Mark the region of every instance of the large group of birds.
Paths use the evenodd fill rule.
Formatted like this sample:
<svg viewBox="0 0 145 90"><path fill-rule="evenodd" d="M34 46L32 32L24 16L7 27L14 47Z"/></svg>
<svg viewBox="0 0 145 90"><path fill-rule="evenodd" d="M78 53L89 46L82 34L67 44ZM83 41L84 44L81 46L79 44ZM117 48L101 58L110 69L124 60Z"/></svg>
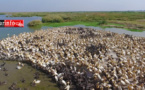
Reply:
<svg viewBox="0 0 145 90"><path fill-rule="evenodd" d="M91 28L71 27L63 27L59 28L55 28L44 30L35 31L34 33L22 33L17 36L15 35L7 38L0 41L0 60L14 60L30 62L34 66L44 71L51 76L61 89L70 90L128 90L145 90L145 38L141 37L136 37L131 35L123 34L119 34L111 32L105 31L96 30Z"/></svg>

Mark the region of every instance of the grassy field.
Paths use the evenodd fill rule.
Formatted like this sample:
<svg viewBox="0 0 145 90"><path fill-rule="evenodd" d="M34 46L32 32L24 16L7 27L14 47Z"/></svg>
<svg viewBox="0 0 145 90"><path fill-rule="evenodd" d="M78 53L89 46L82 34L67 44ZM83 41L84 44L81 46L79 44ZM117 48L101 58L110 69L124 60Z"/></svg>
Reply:
<svg viewBox="0 0 145 90"><path fill-rule="evenodd" d="M145 30L145 12L23 12L19 13L7 13L12 15L12 17L25 17L38 16L42 17L42 25L47 26L53 26L53 27L73 25L82 24L88 26L97 26L112 27L125 28L130 29Z"/></svg>

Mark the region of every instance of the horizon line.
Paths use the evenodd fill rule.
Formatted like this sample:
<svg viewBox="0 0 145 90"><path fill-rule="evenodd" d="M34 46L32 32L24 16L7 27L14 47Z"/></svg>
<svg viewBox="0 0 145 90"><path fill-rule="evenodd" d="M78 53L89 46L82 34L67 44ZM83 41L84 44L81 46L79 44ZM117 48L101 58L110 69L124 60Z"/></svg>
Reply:
<svg viewBox="0 0 145 90"><path fill-rule="evenodd" d="M23 12L145 12L145 10L111 10L109 11L22 11ZM15 11L16 12L0 12L1 13L19 13L20 12L21 14L21 11Z"/></svg>

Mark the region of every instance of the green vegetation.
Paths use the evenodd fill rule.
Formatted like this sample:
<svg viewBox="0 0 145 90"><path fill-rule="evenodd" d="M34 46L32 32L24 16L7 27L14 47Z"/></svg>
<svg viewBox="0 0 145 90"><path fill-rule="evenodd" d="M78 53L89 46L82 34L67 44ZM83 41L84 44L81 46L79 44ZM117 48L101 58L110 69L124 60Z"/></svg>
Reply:
<svg viewBox="0 0 145 90"><path fill-rule="evenodd" d="M0 15L5 15L5 13L0 13Z"/></svg>
<svg viewBox="0 0 145 90"><path fill-rule="evenodd" d="M63 18L65 22L66 21L76 21L74 20L83 21L89 21L104 20L112 20L127 21L131 21L141 19L145 19L145 12L23 12L19 13L9 13L12 14L13 17L25 17L38 16L42 17L49 16L55 16L53 17L59 16Z"/></svg>
<svg viewBox="0 0 145 90"><path fill-rule="evenodd" d="M42 17L47 15L49 13L47 12L17 12L13 13L8 13L12 15L12 17L27 17L38 16Z"/></svg>
<svg viewBox="0 0 145 90"><path fill-rule="evenodd" d="M75 21L71 21L73 22L69 22L55 23L43 23L43 26L49 26L53 27L66 26L78 25L79 23L79 25L92 26L98 26L98 23L96 22L87 22Z"/></svg>
<svg viewBox="0 0 145 90"><path fill-rule="evenodd" d="M98 21L98 25L103 25L107 24L106 20L100 20L102 21Z"/></svg>
<svg viewBox="0 0 145 90"><path fill-rule="evenodd" d="M55 15L51 16L53 15L49 15L42 18L42 20L43 23L58 23L63 22L63 18L61 16Z"/></svg>
<svg viewBox="0 0 145 90"><path fill-rule="evenodd" d="M12 15L12 17L25 17L38 16L42 17L42 21L43 25L55 26L59 26L65 25L63 26L70 25L82 24L84 25L88 24L91 25L91 23L97 25L108 27L114 27L123 28L134 29L138 29L145 30L145 12L131 12L128 11L124 12L31 12L15 13L8 13ZM79 22L81 23L78 23Z"/></svg>
<svg viewBox="0 0 145 90"><path fill-rule="evenodd" d="M143 30L131 29L125 29L132 32L143 32Z"/></svg>
<svg viewBox="0 0 145 90"><path fill-rule="evenodd" d="M30 22L29 21L28 26L38 26L42 24L43 23L39 20L34 20Z"/></svg>

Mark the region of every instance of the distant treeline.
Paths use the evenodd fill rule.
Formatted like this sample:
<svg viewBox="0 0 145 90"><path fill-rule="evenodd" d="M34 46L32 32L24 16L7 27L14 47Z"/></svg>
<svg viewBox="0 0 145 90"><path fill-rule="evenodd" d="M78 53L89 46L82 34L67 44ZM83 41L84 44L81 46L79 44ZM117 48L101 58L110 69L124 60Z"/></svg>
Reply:
<svg viewBox="0 0 145 90"><path fill-rule="evenodd" d="M5 13L0 13L0 15L5 15Z"/></svg>

